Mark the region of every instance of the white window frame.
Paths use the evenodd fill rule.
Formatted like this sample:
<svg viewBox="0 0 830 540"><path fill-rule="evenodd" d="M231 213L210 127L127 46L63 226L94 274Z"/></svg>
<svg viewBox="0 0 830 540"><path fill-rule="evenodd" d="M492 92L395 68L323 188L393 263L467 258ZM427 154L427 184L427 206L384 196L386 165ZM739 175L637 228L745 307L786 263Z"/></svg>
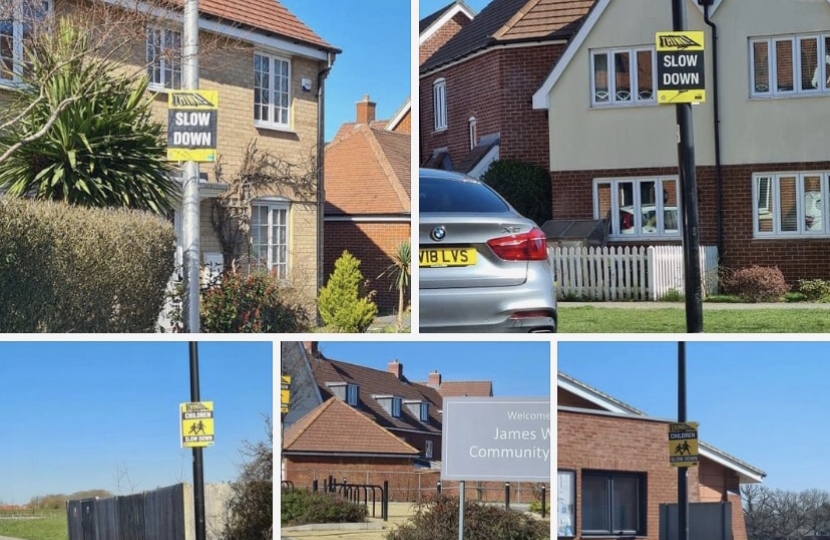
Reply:
<svg viewBox="0 0 830 540"><path fill-rule="evenodd" d="M828 186L830 186L830 171L787 171L771 173L753 173L752 178L752 198L753 204L752 213L753 237L759 239L768 239L772 238L783 239L815 238L817 237L830 238L830 197L828 197ZM806 215L805 202L806 198L805 183L805 177L820 176L821 212L822 225L820 230L811 231L806 229ZM782 224L783 218L780 197L780 181L782 177L796 177L796 215L797 231L782 231ZM766 181L768 186L766 208L761 208L758 203L761 196L761 181ZM760 231L761 211L769 215L765 218L772 221L772 231Z"/></svg>
<svg viewBox="0 0 830 540"><path fill-rule="evenodd" d="M12 71L11 78L8 78L8 73L3 71L0 77L0 86L16 86L22 84L22 79L24 63L24 42L25 38L24 33L25 22L23 14L23 7L25 2L36 1L34 0L8 0L12 5L12 18L3 20L11 20L12 30ZM40 0L48 6L43 19L47 21L50 20L54 14L54 4L53 0Z"/></svg>
<svg viewBox="0 0 830 540"><path fill-rule="evenodd" d="M400 418L402 413L402 398L398 397L392 397L391 402L391 413L392 417L396 418Z"/></svg>
<svg viewBox="0 0 830 540"><path fill-rule="evenodd" d="M477 145L478 138L477 133L477 119L474 117L470 117L468 121L468 127L470 146L470 150L474 149Z"/></svg>
<svg viewBox="0 0 830 540"><path fill-rule="evenodd" d="M657 61L656 48L652 46L643 46L639 47L589 50L590 90L591 106L596 108L641 106L657 104L656 93ZM631 99L624 99L616 90L616 72L615 55L619 53L629 53L629 83L632 90L629 95ZM637 57L639 52L649 52L651 56L652 84L650 95L641 95L639 89ZM601 101L597 99L595 60L600 54L606 57L608 88L607 101Z"/></svg>
<svg viewBox="0 0 830 540"><path fill-rule="evenodd" d="M445 131L448 127L447 116L446 85L446 79L440 78L433 82L433 98L434 120L434 131Z"/></svg>
<svg viewBox="0 0 830 540"><path fill-rule="evenodd" d="M292 123L292 63L290 58L260 50L256 50L253 58L254 82L254 114L253 118L255 126L269 129L284 130L290 130ZM268 91L267 104L259 103L259 89L256 84L257 62L257 57L268 61ZM287 92L277 92L277 71L274 66L287 64ZM264 104L266 108L266 118L257 118L257 113ZM286 106L277 106L277 98L285 95ZM282 69L278 77L282 78ZM284 111L285 119L281 118Z"/></svg>
<svg viewBox="0 0 830 540"><path fill-rule="evenodd" d="M346 401L348 405L355 407L358 405L359 399L359 389L358 385L351 383L347 383L346 388Z"/></svg>
<svg viewBox="0 0 830 540"><path fill-rule="evenodd" d="M254 223L255 215L254 208L267 208L267 234L264 245L266 252L266 266L269 271L276 269L276 276L280 279L288 279L290 272L290 251L291 243L290 216L291 204L287 199L256 199L251 204L251 228L262 225ZM279 260L278 256L280 244L275 237L276 227L285 227L285 260ZM275 222L275 214L284 212L284 223ZM252 249L254 244L254 235L250 234L250 238Z"/></svg>
<svg viewBox="0 0 830 540"><path fill-rule="evenodd" d="M420 422L429 422L429 403L424 401L420 402Z"/></svg>
<svg viewBox="0 0 830 540"><path fill-rule="evenodd" d="M621 241L637 240L672 239L680 238L682 233L682 226L680 214L681 208L681 202L678 178L674 176L663 176L659 177L596 178L593 183L593 197L594 219L600 220L605 218L600 209L600 185L610 184L611 206L611 211L609 239ZM640 183L654 182L655 186L655 202L656 232L646 234L642 232L642 210L635 211L642 208ZM677 231L665 232L664 215L664 196L663 184L667 181L675 182L677 222ZM624 206L633 206L635 210L634 215L634 232L630 234L623 234L620 230L620 209ZM619 201L619 185L625 183L633 183L633 200L630 205L625 201Z"/></svg>
<svg viewBox="0 0 830 540"><path fill-rule="evenodd" d="M826 42L830 37L830 33L820 34L810 33L780 36L762 37L750 37L749 42L749 74L750 98L757 99L797 97L830 95L830 50ZM776 43L790 41L792 47L793 79L793 88L789 90L779 90L777 84L778 68ZM801 44L805 41L813 39L817 40L817 56L818 62L811 79L817 79L817 87L801 89L803 67L801 61ZM766 43L767 47L768 83L766 90L758 90L760 83L755 82L755 64L756 60L755 47L756 43Z"/></svg>
<svg viewBox="0 0 830 540"><path fill-rule="evenodd" d="M433 452L434 450L433 445L433 441L431 440L426 440L425 443L425 449L424 454L426 459L432 459L433 457Z"/></svg>
<svg viewBox="0 0 830 540"><path fill-rule="evenodd" d="M148 88L155 91L169 91L181 88L183 69L181 55L181 47L183 43L183 34L181 30L157 25L148 25L146 29L145 50L149 82ZM178 57L168 58L164 50L155 51L155 42L150 40L159 32L162 45L166 42L169 35L177 36L180 46L178 52ZM169 69L174 80L167 80L166 73ZM175 84L175 72L178 72L179 78L178 85ZM154 79L156 68L158 68L159 80Z"/></svg>

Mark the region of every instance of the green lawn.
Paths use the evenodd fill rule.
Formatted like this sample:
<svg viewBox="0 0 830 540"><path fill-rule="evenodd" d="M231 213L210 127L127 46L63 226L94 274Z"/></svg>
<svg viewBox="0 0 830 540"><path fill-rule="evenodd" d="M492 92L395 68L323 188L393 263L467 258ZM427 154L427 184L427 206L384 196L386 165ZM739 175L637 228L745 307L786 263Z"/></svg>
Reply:
<svg viewBox="0 0 830 540"><path fill-rule="evenodd" d="M52 513L49 517L45 517L40 519L0 519L0 536L6 536L28 540L67 540L68 536L67 523L67 519L65 513Z"/></svg>
<svg viewBox="0 0 830 540"><path fill-rule="evenodd" d="M576 307L569 307L565 304L559 304L559 333L686 333L685 310L670 308L648 309L605 308L592 306ZM705 333L790 333L794 332L813 333L830 332L830 310L806 309L740 309L704 310L703 320Z"/></svg>

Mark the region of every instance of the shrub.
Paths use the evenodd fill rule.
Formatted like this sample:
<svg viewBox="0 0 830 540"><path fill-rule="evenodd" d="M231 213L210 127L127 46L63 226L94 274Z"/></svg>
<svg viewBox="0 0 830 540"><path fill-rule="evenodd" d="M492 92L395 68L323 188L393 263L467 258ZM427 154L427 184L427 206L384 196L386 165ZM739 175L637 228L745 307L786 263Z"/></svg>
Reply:
<svg viewBox="0 0 830 540"><path fill-rule="evenodd" d="M799 280L798 283L797 292L801 293L809 301L825 301L830 299L830 281L818 279L814 279L810 280Z"/></svg>
<svg viewBox="0 0 830 540"><path fill-rule="evenodd" d="M211 333L282 333L307 331L309 324L309 317L304 308L289 301L291 290L281 285L275 274L264 271L258 271L245 276L233 269L224 273L218 283L203 290L200 303L201 331Z"/></svg>
<svg viewBox="0 0 830 540"><path fill-rule="evenodd" d="M166 286L174 267L175 234L171 223L148 213L134 210L85 208L59 203L0 197L0 274L2 278L0 289L0 328L5 332L153 332L163 304Z"/></svg>
<svg viewBox="0 0 830 540"><path fill-rule="evenodd" d="M347 501L333 494L320 492L312 492L306 489L297 489L291 491L283 492L281 498L281 523L291 525L298 525L314 523L351 523L362 522L366 520L367 510L364 506Z"/></svg>
<svg viewBox="0 0 830 540"><path fill-rule="evenodd" d="M325 287L321 288L318 300L318 308L324 323L333 331L354 333L366 331L372 323L377 315L378 309L376 305L371 299L371 294L365 295L362 290L364 279L359 267L361 262L351 255L348 251L344 251L342 255L335 263L335 268Z"/></svg>
<svg viewBox="0 0 830 540"><path fill-rule="evenodd" d="M500 194L521 214L533 220L540 225L552 218L552 205L551 182L550 176L545 169L536 165L513 160L501 160L493 163L481 179Z"/></svg>
<svg viewBox="0 0 830 540"><path fill-rule="evenodd" d="M671 288L658 300L665 302L680 302L684 301L685 297L681 292L676 289Z"/></svg>
<svg viewBox="0 0 830 540"><path fill-rule="evenodd" d="M738 295L745 301L753 303L769 301L778 301L790 288L786 283L782 273L778 267L769 267L751 266L728 273L723 280L724 285L730 293Z"/></svg>
<svg viewBox="0 0 830 540"><path fill-rule="evenodd" d="M550 522L536 519L525 514L506 509L500 506L486 505L468 500L465 504L465 538L477 540L542 540L550 538ZM456 540L458 536L458 499L439 495L419 507L412 519L387 533L386 540Z"/></svg>

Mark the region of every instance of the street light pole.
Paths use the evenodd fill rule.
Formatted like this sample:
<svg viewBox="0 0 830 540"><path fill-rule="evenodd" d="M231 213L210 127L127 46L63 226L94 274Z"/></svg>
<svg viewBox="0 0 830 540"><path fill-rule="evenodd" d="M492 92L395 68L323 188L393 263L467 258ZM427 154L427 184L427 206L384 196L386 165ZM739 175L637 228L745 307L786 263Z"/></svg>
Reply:
<svg viewBox="0 0 830 540"><path fill-rule="evenodd" d="M194 510L196 530L195 540L206 540L205 500L204 493L203 449L203 447L193 447L193 474L194 496ZM189 346L190 372L190 384L191 402L197 404L200 400L199 369L198 356L198 344L190 341Z"/></svg>
<svg viewBox="0 0 830 540"><path fill-rule="evenodd" d="M183 164L182 173L183 192L182 203L182 229L184 294L183 299L183 315L186 332L193 333L200 333L199 293L200 271L200 226L199 163L194 161L188 161ZM198 0L185 0L182 53L182 90L199 90L199 75L198 52L199 47L198 24Z"/></svg>
<svg viewBox="0 0 830 540"><path fill-rule="evenodd" d="M690 103L680 103L675 106L678 131L679 180L682 194L681 216L683 233L686 318L688 333L703 333L702 297L699 255L699 226L692 112ZM686 22L684 0L672 0L673 31L681 32L686 30Z"/></svg>
<svg viewBox="0 0 830 540"><path fill-rule="evenodd" d="M677 468L678 478L678 508L679 536L678 540L689 540L688 509L688 486L687 467L682 466ZM687 419L686 404L686 342L678 342L678 423L685 423Z"/></svg>

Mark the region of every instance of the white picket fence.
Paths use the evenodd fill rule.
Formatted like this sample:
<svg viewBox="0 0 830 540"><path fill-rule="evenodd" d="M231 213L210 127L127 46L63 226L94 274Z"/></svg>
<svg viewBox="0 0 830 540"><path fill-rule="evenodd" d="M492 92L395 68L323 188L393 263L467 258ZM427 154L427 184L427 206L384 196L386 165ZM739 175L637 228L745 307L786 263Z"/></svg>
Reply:
<svg viewBox="0 0 830 540"><path fill-rule="evenodd" d="M574 298L609 301L620 300L658 300L671 290L684 293L683 246L648 246L650 247L554 248L549 249L549 256L554 272L558 298ZM700 259L702 287L705 295L717 294L718 282L717 248L713 246L700 246Z"/></svg>

